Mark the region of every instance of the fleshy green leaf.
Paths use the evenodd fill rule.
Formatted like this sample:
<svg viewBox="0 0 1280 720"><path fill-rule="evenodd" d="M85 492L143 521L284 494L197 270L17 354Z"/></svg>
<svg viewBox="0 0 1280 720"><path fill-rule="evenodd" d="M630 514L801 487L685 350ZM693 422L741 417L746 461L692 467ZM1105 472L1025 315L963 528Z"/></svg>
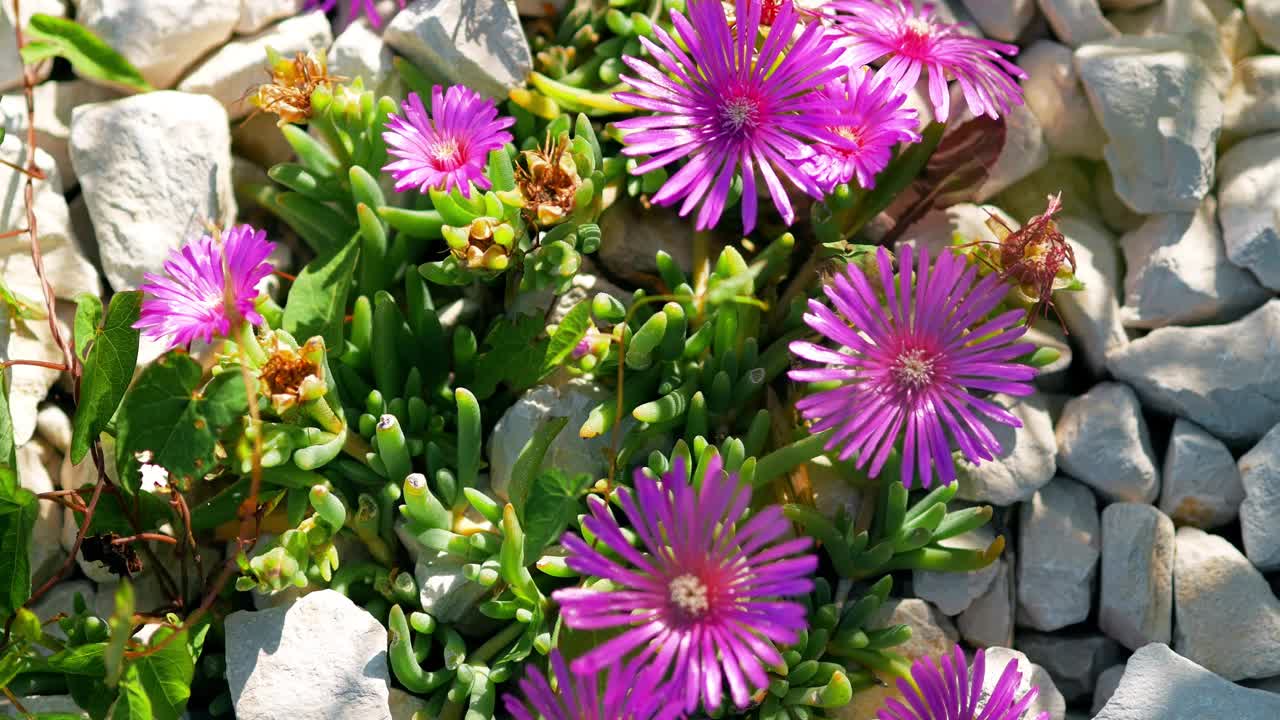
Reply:
<svg viewBox="0 0 1280 720"><path fill-rule="evenodd" d="M96 438L107 425L123 398L136 365L139 345L139 332L132 327L139 317L142 293L135 291L117 292L112 298L102 328L95 332L92 347L86 359L82 377L80 401L74 419L73 434L70 452L73 463L80 463ZM78 308L76 317L78 326L81 312ZM80 339L77 335L77 351L80 352Z"/></svg>
<svg viewBox="0 0 1280 720"><path fill-rule="evenodd" d="M151 452L151 463L164 467L174 479L200 477L213 468L215 437L207 419L202 415L196 392L202 373L199 364L184 353L170 352L146 368L126 395L117 417L117 465L122 486L135 493L140 483L138 453Z"/></svg>
<svg viewBox="0 0 1280 720"><path fill-rule="evenodd" d="M36 14L31 17L27 32L32 41L22 48L21 54L24 62L29 64L59 55L67 59L80 77L95 79L145 92L153 89L142 76L138 69L91 31L71 20L44 14Z"/></svg>
<svg viewBox="0 0 1280 720"><path fill-rule="evenodd" d="M359 241L354 239L337 252L326 257L318 257L306 265L297 277L290 290L284 312L283 327L296 338L308 338L321 334L330 352L339 352L343 347L343 324L347 299L359 253Z"/></svg>
<svg viewBox="0 0 1280 720"><path fill-rule="evenodd" d="M536 558L543 549L558 539L580 510L579 498L592 479L584 473L571 478L557 470L548 470L536 478L524 509L522 525L525 536L524 557Z"/></svg>
<svg viewBox="0 0 1280 720"><path fill-rule="evenodd" d="M567 358L576 346L586 335L590 327L591 307L590 298L578 302L564 317L549 340L541 371L543 375L550 372Z"/></svg>
<svg viewBox="0 0 1280 720"><path fill-rule="evenodd" d="M114 610L108 619L109 637L103 656L105 671L104 679L108 686L120 688L123 695L122 679L125 675L124 655L127 644L132 634L135 599L131 583L126 578L118 584L114 596Z"/></svg>
<svg viewBox="0 0 1280 720"><path fill-rule="evenodd" d="M74 320L74 335L75 353L82 363L86 358L86 352L98 329L102 322L103 308L101 300L97 295L90 293L79 293L75 299L77 308Z"/></svg>
<svg viewBox="0 0 1280 720"><path fill-rule="evenodd" d="M29 558L29 547L38 508L38 498L28 490L19 487L0 498L0 617L7 617L27 600L31 592L31 580ZM0 484L16 483L15 473L10 468L0 468Z"/></svg>

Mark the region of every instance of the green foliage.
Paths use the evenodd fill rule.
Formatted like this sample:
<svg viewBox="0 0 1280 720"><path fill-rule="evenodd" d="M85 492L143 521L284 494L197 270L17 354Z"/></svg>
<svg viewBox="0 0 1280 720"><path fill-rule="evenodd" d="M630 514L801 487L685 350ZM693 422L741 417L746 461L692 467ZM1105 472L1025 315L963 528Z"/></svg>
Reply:
<svg viewBox="0 0 1280 720"><path fill-rule="evenodd" d="M38 500L32 492L20 487L15 487L17 478L13 468L0 467L0 617L7 617L25 602L31 591L31 570L29 562L29 549L32 531L38 510Z"/></svg>
<svg viewBox="0 0 1280 720"><path fill-rule="evenodd" d="M343 347L344 318L348 296L359 255L359 245L352 240L333 254L313 260L298 275L290 290L283 318L284 329L296 337L310 337L316 335L323 337L326 347L337 349Z"/></svg>
<svg viewBox="0 0 1280 720"><path fill-rule="evenodd" d="M21 51L22 60L26 64L32 64L54 57L63 57L69 61L79 76L98 80L130 89L144 92L153 90L137 69L122 56L89 30L69 19L43 14L36 14L31 17L26 32L32 40L24 45Z"/></svg>
<svg viewBox="0 0 1280 720"><path fill-rule="evenodd" d="M132 327L139 317L143 293L133 291L115 293L112 297L103 326L94 330L90 346L86 349L77 335L77 353L84 353L84 366L81 381L80 404L74 420L70 457L73 463L79 463L110 420L124 396L136 365L139 343L139 332ZM77 330L80 330L81 308L87 308L84 321L89 322L95 313L93 302L83 302L77 309Z"/></svg>

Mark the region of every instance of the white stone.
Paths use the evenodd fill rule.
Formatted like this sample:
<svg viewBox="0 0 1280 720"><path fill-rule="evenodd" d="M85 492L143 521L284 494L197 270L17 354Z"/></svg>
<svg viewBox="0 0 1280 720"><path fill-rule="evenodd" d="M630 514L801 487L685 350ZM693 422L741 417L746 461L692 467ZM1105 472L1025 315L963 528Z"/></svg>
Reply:
<svg viewBox="0 0 1280 720"><path fill-rule="evenodd" d="M0 92L22 87L24 68L19 56L16 41L13 2L7 2L0 5ZM21 5L22 26L26 27L32 15L39 13L62 17L66 15L66 6L62 0L28 0ZM36 82L42 81L49 76L52 68L52 61L43 61L36 67Z"/></svg>
<svg viewBox="0 0 1280 720"><path fill-rule="evenodd" d="M1065 44L1074 48L1086 43L1116 37L1119 33L1104 16L1098 4L1098 0L1039 0L1040 9L1048 21L1056 36Z"/></svg>
<svg viewBox="0 0 1280 720"><path fill-rule="evenodd" d="M924 600L914 598L902 599L889 598L867 623L869 627L886 628L901 624L911 627L911 637L904 643L895 647L894 651L912 660L923 657L935 658L942 654L951 652L960 637L950 620Z"/></svg>
<svg viewBox="0 0 1280 720"><path fill-rule="evenodd" d="M236 717L242 720L278 720L282 718L325 718L331 720L389 720L389 673L387 665L387 631L375 618L341 594L329 589L309 594L287 608L275 608L256 612L240 611L226 617L226 675L232 694Z"/></svg>
<svg viewBox="0 0 1280 720"><path fill-rule="evenodd" d="M1153 502L1158 495L1159 476L1148 432L1137 397L1131 388L1121 383L1106 382L1096 385L1086 393L1067 402L1056 427L1058 470L1092 487L1110 501Z"/></svg>
<svg viewBox="0 0 1280 720"><path fill-rule="evenodd" d="M73 434L72 420L58 405L46 404L39 407L36 422L36 430L40 437L47 442L61 454L66 454L69 450Z"/></svg>
<svg viewBox="0 0 1280 720"><path fill-rule="evenodd" d="M1049 158L1049 149L1036 115L1023 103L1012 107L1003 116L1005 124L1005 142L994 164L988 168L988 175L975 192L975 199L979 202L985 202L1013 184L1045 166Z"/></svg>
<svg viewBox="0 0 1280 720"><path fill-rule="evenodd" d="M18 698L24 709L29 713L36 713L36 715L19 714L12 706L8 698L0 697L0 717L24 718L29 717L56 717L63 718L68 717L89 719L89 714L80 708L73 697L69 695L49 695L45 696L30 696Z"/></svg>
<svg viewBox="0 0 1280 720"><path fill-rule="evenodd" d="M478 601L488 593L488 588L465 578L463 574L464 562L442 551L433 558L417 561L415 568L415 577L419 587L420 602L424 610L430 613L440 621L448 623L455 622L473 608Z"/></svg>
<svg viewBox="0 0 1280 720"><path fill-rule="evenodd" d="M1204 60L1204 49L1189 36L1128 37L1080 46L1074 59L1092 106L1109 138L1103 153L1113 175L1117 194L1132 208L1141 213L1194 212L1213 184L1216 142L1221 128L1223 109L1214 74Z"/></svg>
<svg viewBox="0 0 1280 720"><path fill-rule="evenodd" d="M1096 716L1114 694L1120 682L1125 671L1125 664L1121 663L1112 666L1103 671L1096 679L1090 713Z"/></svg>
<svg viewBox="0 0 1280 720"><path fill-rule="evenodd" d="M1280 50L1280 5L1274 0L1244 0L1244 5L1247 18L1263 43L1275 50Z"/></svg>
<svg viewBox="0 0 1280 720"><path fill-rule="evenodd" d="M1072 348L1060 322L1050 311L1048 318L1042 314L1036 317L1024 336L1023 341L1034 343L1038 348L1047 348L1059 352L1058 359L1040 368L1035 380L1037 387L1044 389L1060 389L1064 381L1063 374L1071 365L1073 357Z"/></svg>
<svg viewBox="0 0 1280 720"><path fill-rule="evenodd" d="M41 621L48 621L60 613L70 617L75 611L74 598L78 593L84 599L86 608L91 609L95 607L96 591L92 584L84 580L70 580L56 583L31 609ZM59 624L55 622L44 625L45 631L58 639L65 640L67 636Z"/></svg>
<svg viewBox="0 0 1280 720"><path fill-rule="evenodd" d="M338 28L346 28L353 24L360 22L369 22L366 12L368 0L364 0L359 3L345 2L337 3L337 15L334 25ZM381 32L386 26L388 21L394 18L404 4L409 3L413 0L380 0L371 0L378 22L373 25L373 30Z"/></svg>
<svg viewBox="0 0 1280 720"><path fill-rule="evenodd" d="M1256 47L1256 40L1244 19L1243 11L1230 5L1231 0L1163 0L1155 4L1135 11L1111 13L1108 17L1125 35L1144 36L1181 35L1197 47L1209 69L1219 90L1225 90L1231 79L1233 58L1244 57L1236 54L1244 47Z"/></svg>
<svg viewBox="0 0 1280 720"><path fill-rule="evenodd" d="M61 507L51 502L39 501L28 550L29 563L33 587L37 587L53 575L67 557L59 544L62 516ZM46 466L58 453L43 441L36 439L17 449L17 470L21 486L34 494L51 492L56 488Z"/></svg>
<svg viewBox="0 0 1280 720"><path fill-rule="evenodd" d="M1171 636L1173 587L1174 525L1168 517L1152 506L1138 503L1116 503L1106 507L1102 514L1102 562L1099 622L1102 631L1131 650L1151 642L1169 643Z"/></svg>
<svg viewBox="0 0 1280 720"><path fill-rule="evenodd" d="M1002 451L997 458L976 466L961 457L956 464L959 498L1005 506L1026 500L1053 478L1055 472L1057 447L1052 420L1043 396L1038 393L1019 398L999 394L992 396L991 402L1008 410L1021 421L1022 426L1017 429L997 422L988 427L1002 446Z"/></svg>
<svg viewBox="0 0 1280 720"><path fill-rule="evenodd" d="M153 87L162 89L171 87L194 62L227 40L240 19L242 0L202 0L196 3L189 0L79 0L76 20L130 61Z"/></svg>
<svg viewBox="0 0 1280 720"><path fill-rule="evenodd" d="M1010 43L1017 40L1036 15L1036 3L1032 0L963 0L963 4L973 17L978 26L987 37Z"/></svg>
<svg viewBox="0 0 1280 720"><path fill-rule="evenodd" d="M352 23L335 38L328 52L328 68L331 75L347 78L352 81L361 77L366 88L371 89L381 95L403 95L403 92L392 92L399 88L399 77L393 65L394 52L384 44L380 35L371 29L367 21L358 21Z"/></svg>
<svg viewBox="0 0 1280 720"><path fill-rule="evenodd" d="M260 31L272 22L298 14L304 8L304 0L241 0L241 7L239 19L234 28L235 33L242 35L252 34Z"/></svg>
<svg viewBox="0 0 1280 720"><path fill-rule="evenodd" d="M1093 188L1091 196L1104 223L1108 228L1118 233L1124 233L1134 231L1145 222L1147 216L1137 213L1127 206L1115 192L1113 177L1105 163L1099 163L1095 166L1092 180Z"/></svg>
<svg viewBox="0 0 1280 720"><path fill-rule="evenodd" d="M1073 61L1073 53L1070 48L1050 40L1040 40L1021 52L1017 58L1018 65L1029 75L1022 83L1026 105L1036 117L1049 148L1056 155L1078 156L1096 160L1102 159L1105 135L1085 94Z"/></svg>
<svg viewBox="0 0 1280 720"><path fill-rule="evenodd" d="M1280 290L1280 132L1248 139L1235 146L1222 157L1219 166L1219 215L1228 257L1233 264L1250 270L1263 285L1273 290Z"/></svg>
<svg viewBox="0 0 1280 720"><path fill-rule="evenodd" d="M1002 567L994 563L982 569L969 572L950 572L914 570L912 574L912 588L918 597L931 603L947 616L955 616L966 610L974 600L986 593ZM976 529L941 542L944 547L983 551L987 550L996 537L995 532L989 525Z"/></svg>
<svg viewBox="0 0 1280 720"><path fill-rule="evenodd" d="M72 110L79 105L118 98L121 93L115 89L91 84L82 80L43 82L34 89L33 98L37 146L55 159L59 172L61 191L65 192L77 185L77 178L69 156L70 121ZM0 119L6 132L17 137L25 144L27 121L27 105L23 93L16 92L0 97Z"/></svg>
<svg viewBox="0 0 1280 720"><path fill-rule="evenodd" d="M1280 715L1280 697L1261 690L1248 689L1227 681L1170 649L1167 645L1153 643L1137 651L1128 661L1114 692L1094 720L1207 720L1211 718L1229 718L1233 720L1273 720Z"/></svg>
<svg viewBox="0 0 1280 720"><path fill-rule="evenodd" d="M957 626L964 640L975 647L1007 646L1013 644L1016 607L1016 585L1014 575L1015 562L1012 548L1007 550L994 564L998 568L995 578L985 594L975 599L965 611L957 617Z"/></svg>
<svg viewBox="0 0 1280 720"><path fill-rule="evenodd" d="M1121 321L1120 308L1117 296L1117 255L1115 242L1108 231L1089 220L1076 216L1060 216L1057 224L1073 251L1076 263L1075 277L1083 283L1084 288L1078 291L1054 293L1055 306L1073 339L1080 347L1086 365L1093 374L1101 375L1109 354L1129 343Z"/></svg>
<svg viewBox="0 0 1280 720"><path fill-rule="evenodd" d="M285 58L291 59L299 52L324 52L333 41L330 23L322 11L316 10L283 21L251 36L229 42L193 68L176 88L182 92L210 95L223 104L232 120L244 117L254 110L246 99L255 89L269 79L265 69L267 62L267 49L271 48Z"/></svg>
<svg viewBox="0 0 1280 720"><path fill-rule="evenodd" d="M435 74L454 84L464 84L484 95L505 100L510 90L523 84L532 67L529 45L513 6L504 0L418 0L396 15L387 26L383 36L387 44L427 71Z"/></svg>
<svg viewBox="0 0 1280 720"><path fill-rule="evenodd" d="M1245 497L1239 508L1240 523L1246 555L1256 568L1265 572L1280 569L1280 523L1275 522L1280 512L1280 425L1276 425L1250 450L1239 459L1238 466Z"/></svg>
<svg viewBox="0 0 1280 720"><path fill-rule="evenodd" d="M1120 647L1111 638L1098 634L1064 636L1035 633L1025 633L1018 636L1017 647L1033 662L1044 668L1052 678L1055 686L1066 700L1073 702L1091 696L1096 682L1103 670L1122 659Z"/></svg>
<svg viewBox="0 0 1280 720"><path fill-rule="evenodd" d="M1100 0L1100 5L1103 10L1132 10L1144 7L1159 2L1159 0Z"/></svg>
<svg viewBox="0 0 1280 720"><path fill-rule="evenodd" d="M1024 653L1004 647L990 647L985 652L985 676L982 687L980 706L984 705L989 699L1008 663L1016 659L1021 676L1014 692L1015 697L1022 697L1033 687L1037 687L1039 691L1037 697L1028 705L1025 718L1042 718L1041 713L1047 713L1048 720L1064 720L1066 713L1066 701L1048 672L1042 667L1031 662Z"/></svg>
<svg viewBox="0 0 1280 720"><path fill-rule="evenodd" d="M1245 495L1239 469L1229 449L1219 440L1188 420L1178 418L1174 423L1163 467L1160 509L1180 525L1188 525L1208 529L1227 524L1235 518Z"/></svg>
<svg viewBox="0 0 1280 720"><path fill-rule="evenodd" d="M1238 321L1214 326L1161 328L1116 350L1108 359L1108 368L1116 378L1134 387L1148 408L1194 421L1215 436L1233 445L1255 442L1280 421L1280 300L1274 299Z"/></svg>
<svg viewBox="0 0 1280 720"><path fill-rule="evenodd" d="M425 699L411 694L398 688L391 688L389 695L389 709L391 720L429 720L431 716L427 714L427 703Z"/></svg>
<svg viewBox="0 0 1280 720"><path fill-rule="evenodd" d="M1195 213L1177 213L1150 216L1139 228L1121 238L1126 261L1125 297L1121 315L1124 326L1149 329L1173 324L1190 325L1234 320L1265 302L1270 294L1258 284L1254 276L1227 261L1227 253L1215 215L1216 203L1210 195Z"/></svg>
<svg viewBox="0 0 1280 720"><path fill-rule="evenodd" d="M230 140L226 111L213 97L173 92L156 92L78 108L73 112L71 152L98 239L105 275L115 290L135 289L142 281L143 273L160 268L171 249L205 232L207 221L226 227L234 221L236 208L230 180L231 165Z"/></svg>
<svg viewBox="0 0 1280 720"><path fill-rule="evenodd" d="M1041 489L1027 502L1020 506L1020 525L1017 588L1019 623L1040 630L1051 631L1082 621L1089 616L1100 551L1099 518L1095 498L1087 487L1065 477L1058 477Z"/></svg>
<svg viewBox="0 0 1280 720"><path fill-rule="evenodd" d="M1280 55L1259 55L1244 59L1236 65L1233 81L1224 99L1224 131L1245 136L1280 130Z"/></svg>

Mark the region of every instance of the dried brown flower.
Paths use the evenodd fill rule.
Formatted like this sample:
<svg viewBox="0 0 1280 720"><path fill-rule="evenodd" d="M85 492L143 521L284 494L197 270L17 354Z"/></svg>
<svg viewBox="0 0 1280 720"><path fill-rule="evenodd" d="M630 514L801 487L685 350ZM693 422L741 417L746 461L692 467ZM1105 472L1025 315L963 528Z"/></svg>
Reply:
<svg viewBox="0 0 1280 720"><path fill-rule="evenodd" d="M325 57L321 54L298 52L292 60L285 59L269 48L268 53L269 64L267 70L272 82L259 86L248 101L261 111L273 113L279 117L278 126L306 122L312 115L311 97L315 89L343 80L338 77L328 75Z"/></svg>
<svg viewBox="0 0 1280 720"><path fill-rule="evenodd" d="M582 183L572 156L566 152L568 144L567 136L553 141L549 140L538 150L524 151L521 155L522 163L516 167L517 183L526 204L522 212L527 222L545 228L562 222L574 209L576 194Z"/></svg>

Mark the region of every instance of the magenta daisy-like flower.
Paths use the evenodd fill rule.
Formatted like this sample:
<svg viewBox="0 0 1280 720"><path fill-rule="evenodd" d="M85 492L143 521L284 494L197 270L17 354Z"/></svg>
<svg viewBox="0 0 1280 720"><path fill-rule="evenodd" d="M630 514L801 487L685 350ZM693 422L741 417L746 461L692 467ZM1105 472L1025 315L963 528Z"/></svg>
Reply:
<svg viewBox="0 0 1280 720"><path fill-rule="evenodd" d="M622 58L634 74L621 76L635 91L616 93L618 100L655 114L616 123L624 131L624 155L652 157L631 171L638 175L686 159L652 199L665 206L681 201L680 214L685 215L701 203L695 224L702 230L716 225L727 203L734 178L741 176L741 217L747 233L753 230L757 214L757 182L763 181L784 220L790 225L795 215L781 177L815 198L822 198L821 188L797 165L812 153L808 146L816 141L841 146L847 142L827 128L842 125L837 113L817 90L844 72L833 37L818 23L809 23L792 43L798 21L791 3L782 3L763 43L756 48L762 8L759 0L737 0L734 24L729 21L720 0L688 0L688 18L673 11L670 16L680 42L658 27L653 28L658 45L643 37L639 39L657 65L628 56Z"/></svg>
<svg viewBox="0 0 1280 720"><path fill-rule="evenodd" d="M1025 73L1004 57L1017 54L1016 46L961 33L959 26L937 20L933 2L916 8L916 0L831 0L824 7L832 13L836 28L856 41L844 60L855 66L869 63L885 56L891 56L879 71L893 80L898 89L904 92L915 86L923 70L928 70L930 100L938 120L944 123L949 116L950 97L947 86L948 75L956 79L972 114L995 117L1022 102L1021 89L1014 78L1026 78Z"/></svg>
<svg viewBox="0 0 1280 720"><path fill-rule="evenodd" d="M675 720L683 715L682 708L668 701L667 688L658 687L653 673L641 672L637 662L613 663L603 675L603 680L596 674L571 674L559 651L554 649L550 656L551 667L558 691L553 691L545 676L533 666L519 684L523 699L508 694L504 696L504 704L515 720L649 720Z"/></svg>
<svg viewBox="0 0 1280 720"><path fill-rule="evenodd" d="M1038 688L1033 686L1019 698L1017 693L1022 676L1016 659L1008 661L986 702L982 702L982 691L986 674L984 650L976 651L972 669L967 665L963 651L957 646L950 655L941 656L940 664L929 658L921 658L914 663L911 670L914 686L903 679L896 680L905 703L893 698L886 699L884 708L877 713L878 720L1021 720L1038 694ZM1026 720L1048 720L1050 714L1045 710Z"/></svg>
<svg viewBox="0 0 1280 720"><path fill-rule="evenodd" d="M363 12L374 28L379 27L382 19L376 7L376 0L351 0L349 14L354 17L359 13ZM333 9L338 0L307 0L304 6L304 10L319 8L327 12ZM397 0L400 8L403 9L406 5L406 0Z"/></svg>
<svg viewBox="0 0 1280 720"><path fill-rule="evenodd" d="M805 162L804 167L826 194L838 184L846 183L855 178L860 186L867 189L874 187L876 174L885 168L891 159L893 147L900 142L918 142L922 137L915 131L918 124L917 111L904 107L905 95L897 91L892 82L862 67L850 68L847 77L832 82L821 92L826 101L843 110L841 125L829 129L848 140L850 144L843 147L824 144L815 146L815 155Z"/></svg>
<svg viewBox="0 0 1280 720"><path fill-rule="evenodd" d="M882 247L877 252L878 277L869 278L853 263L823 288L835 311L812 299L804 322L838 346L832 350L803 340L790 343L791 353L820 367L791 370L789 376L798 382L840 382L837 387L817 392L798 401L797 408L812 422L812 432L832 431L826 449L840 449L841 460L857 454L857 466L877 477L900 436L902 440L901 480L909 488L917 474L923 487L929 486L936 471L946 483L954 479L953 444L974 464L994 458L1001 446L986 424L988 420L1019 427L1018 417L973 392L1028 395L1035 369L1014 360L1034 350L1034 344L1017 342L1025 332L1025 310L1012 310L987 319L1009 290L995 273L974 284L977 268L945 250L931 268L927 251L921 251L913 278L911 247L903 247L899 272L895 277L891 255Z"/></svg>
<svg viewBox="0 0 1280 720"><path fill-rule="evenodd" d="M215 336L226 336L240 317L257 326L264 320L255 310L258 283L274 270L267 258L276 245L266 241L266 233L247 225L240 225L225 231L220 242L207 234L172 252L163 266L166 275L144 274L146 282L139 288L144 294L139 320L134 325L144 336L167 342L169 348L188 345L198 337L209 343Z"/></svg>
<svg viewBox="0 0 1280 720"><path fill-rule="evenodd" d="M609 558L571 533L563 537L570 567L582 574L608 579L616 589L607 591L583 587L560 590L553 595L569 628L589 630L626 627L625 631L573 662L575 672L597 672L618 658L635 653L648 671L680 682L683 709L693 712L701 698L707 708L720 707L725 682L736 706L747 706L752 692L768 685L765 665L782 662L774 644L792 644L807 624L804 606L781 598L810 593L817 560L808 550L810 537L785 540L790 528L778 506L767 507L740 523L750 506L751 490L723 471L719 458L710 461L704 479L694 488L681 460L659 481L637 472L634 493L623 487L617 491L621 507L645 549L632 548L602 500L594 499L582 526L618 557Z"/></svg>
<svg viewBox="0 0 1280 720"><path fill-rule="evenodd" d="M514 137L505 130L514 124L514 118L498 116L495 103L464 86L454 85L445 90L438 86L433 87L430 116L417 93L411 93L403 104L404 118L391 114L383 136L390 154L400 159L382 168L396 179L395 190L402 192L415 187L425 194L430 188L447 192L456 186L465 197L471 197L472 185L487 190L492 184L484 174L488 153L510 142Z"/></svg>

